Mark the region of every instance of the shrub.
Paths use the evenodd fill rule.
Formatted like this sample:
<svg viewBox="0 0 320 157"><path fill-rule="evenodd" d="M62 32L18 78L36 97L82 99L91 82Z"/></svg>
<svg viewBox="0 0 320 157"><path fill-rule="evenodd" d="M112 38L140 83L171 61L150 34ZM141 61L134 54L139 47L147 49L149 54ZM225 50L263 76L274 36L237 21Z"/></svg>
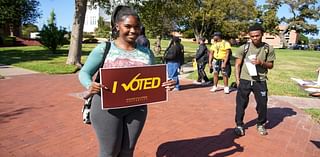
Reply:
<svg viewBox="0 0 320 157"><path fill-rule="evenodd" d="M30 33L33 32L37 32L39 31L37 26L33 24L24 24L22 27L22 37L28 39L30 38Z"/></svg>
<svg viewBox="0 0 320 157"><path fill-rule="evenodd" d="M62 46L67 43L68 43L67 39L63 36L68 33L65 28L60 27L59 30L54 24L50 24L48 25L44 25L41 31L40 32L39 37L40 35L40 40L41 44L42 44L50 50L54 52L56 51L56 49Z"/></svg>
<svg viewBox="0 0 320 157"><path fill-rule="evenodd" d="M194 33L192 29L190 29L184 32L183 33L183 37L186 38L195 38Z"/></svg>
<svg viewBox="0 0 320 157"><path fill-rule="evenodd" d="M107 38L111 37L110 36L110 30L111 32L110 24L105 22L103 18L101 17L99 17L98 22L98 28L95 29L95 31L96 37Z"/></svg>
<svg viewBox="0 0 320 157"><path fill-rule="evenodd" d="M94 38L93 34L88 32L83 32L83 38Z"/></svg>
<svg viewBox="0 0 320 157"><path fill-rule="evenodd" d="M16 42L16 38L14 37L0 37L0 46L14 46Z"/></svg>
<svg viewBox="0 0 320 157"><path fill-rule="evenodd" d="M106 29L101 28L97 28L95 31L96 37L105 38L109 38L110 36L110 32L109 34L110 31Z"/></svg>
<svg viewBox="0 0 320 157"><path fill-rule="evenodd" d="M88 38L90 39L86 39L81 43L98 43L98 40L94 38Z"/></svg>
<svg viewBox="0 0 320 157"><path fill-rule="evenodd" d="M56 49L69 42L68 41L66 37L65 39L65 35L69 34L68 33L66 30L66 28L60 27L58 30L58 26L57 28L55 20L55 14L53 9L50 14L50 16L48 20L48 25L43 25L43 27L39 34L41 44L43 45L53 52L56 52Z"/></svg>

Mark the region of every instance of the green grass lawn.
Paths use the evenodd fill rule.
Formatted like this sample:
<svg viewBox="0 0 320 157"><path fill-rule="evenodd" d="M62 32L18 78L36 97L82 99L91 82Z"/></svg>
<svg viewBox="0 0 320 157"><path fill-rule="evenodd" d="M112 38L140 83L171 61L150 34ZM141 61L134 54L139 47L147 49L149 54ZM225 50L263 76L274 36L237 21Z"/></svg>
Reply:
<svg viewBox="0 0 320 157"><path fill-rule="evenodd" d="M318 122L319 124L320 122L320 109L310 108L312 109L305 109L304 111L312 116L312 118Z"/></svg>
<svg viewBox="0 0 320 157"><path fill-rule="evenodd" d="M11 65L28 69L40 72L52 74L65 74L72 73L76 71L77 67L72 65L65 65L68 53L68 46L64 46L55 53L53 53L43 47L39 46L22 46L20 47L8 47L0 48L0 64L4 64ZM83 47L84 60L92 48L93 49L95 45L91 44L88 44Z"/></svg>

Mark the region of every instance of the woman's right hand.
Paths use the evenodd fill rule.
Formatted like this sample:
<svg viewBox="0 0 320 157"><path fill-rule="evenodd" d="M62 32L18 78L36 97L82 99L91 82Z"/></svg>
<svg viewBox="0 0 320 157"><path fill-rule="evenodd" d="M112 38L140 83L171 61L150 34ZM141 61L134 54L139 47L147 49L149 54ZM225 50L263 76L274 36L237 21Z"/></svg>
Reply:
<svg viewBox="0 0 320 157"><path fill-rule="evenodd" d="M162 83L162 87L164 87L169 90L170 90L170 91L174 89L176 84L176 81L175 81L171 79L170 79L167 81Z"/></svg>
<svg viewBox="0 0 320 157"><path fill-rule="evenodd" d="M102 85L101 84L96 82L92 82L89 88L89 92L90 94L94 94L99 93L102 87Z"/></svg>

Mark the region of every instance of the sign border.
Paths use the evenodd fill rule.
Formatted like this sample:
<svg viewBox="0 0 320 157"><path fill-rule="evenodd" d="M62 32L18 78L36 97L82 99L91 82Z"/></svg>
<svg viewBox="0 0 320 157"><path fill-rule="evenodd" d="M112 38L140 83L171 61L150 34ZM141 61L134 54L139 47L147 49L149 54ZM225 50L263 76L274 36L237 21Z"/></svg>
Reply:
<svg viewBox="0 0 320 157"><path fill-rule="evenodd" d="M122 109L135 107L142 106L146 105L147 106L159 103L167 102L168 100L168 90L166 90L166 100L156 102L141 104L126 106L122 107L118 107L104 108L103 105L103 90L101 87L100 91L101 107L102 110L118 109ZM111 68L101 68L99 69L100 79L100 84L102 81L102 77L101 70L104 69L127 69L143 67L150 67L161 66L165 66L166 68L166 81L168 81L168 66L165 64L157 64L155 65L151 65L139 66L127 67ZM162 88L164 88L163 86Z"/></svg>

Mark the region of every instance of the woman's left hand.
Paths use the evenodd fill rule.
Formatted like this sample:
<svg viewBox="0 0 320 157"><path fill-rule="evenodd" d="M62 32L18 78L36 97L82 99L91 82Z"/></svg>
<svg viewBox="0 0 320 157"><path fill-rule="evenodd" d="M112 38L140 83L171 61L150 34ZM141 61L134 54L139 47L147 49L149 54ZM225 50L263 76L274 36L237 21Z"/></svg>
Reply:
<svg viewBox="0 0 320 157"><path fill-rule="evenodd" d="M170 90L170 91L174 89L176 84L176 81L172 80L168 80L168 81L162 83L162 87L164 87L169 90Z"/></svg>

